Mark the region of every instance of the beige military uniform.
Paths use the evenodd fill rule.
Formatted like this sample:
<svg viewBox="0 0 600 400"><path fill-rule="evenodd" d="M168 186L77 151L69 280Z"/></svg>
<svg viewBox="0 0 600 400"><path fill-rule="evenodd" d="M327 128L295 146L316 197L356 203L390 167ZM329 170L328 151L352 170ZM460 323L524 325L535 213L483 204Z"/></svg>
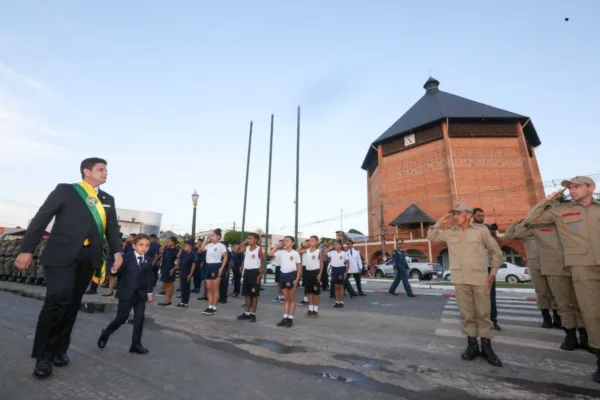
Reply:
<svg viewBox="0 0 600 400"><path fill-rule="evenodd" d="M574 290L570 272L564 265L563 249L555 227L551 224L527 226L524 221L517 225L512 225L507 229L504 238L521 239L525 241L525 246L528 259L528 264L538 299L538 308L547 309L548 302L540 302L540 294L547 286L551 294L553 309L557 309L564 328L569 329L583 327L583 323ZM535 260L541 274L542 290L536 285L533 272L534 270L529 261L530 251L535 252L535 256L540 258ZM540 280L536 271L536 279Z"/></svg>
<svg viewBox="0 0 600 400"><path fill-rule="evenodd" d="M529 225L546 224L554 225L561 241L564 255L564 262L571 274L576 297L581 311L581 315L588 333L590 346L600 350L600 201L594 200L587 208L574 202L559 204L549 208L550 202L546 199L532 208L524 222Z"/></svg>
<svg viewBox="0 0 600 400"><path fill-rule="evenodd" d="M523 240L527 259L527 264L536 295L538 308L542 309L555 310L557 307L548 281L541 271L539 246L536 242L534 233L529 229L525 228L524 223L517 224L511 224L505 232L503 238L507 240Z"/></svg>
<svg viewBox="0 0 600 400"><path fill-rule="evenodd" d="M493 325L490 318L491 311L490 292L487 281L489 274L495 275L503 262L501 248L485 226L471 223L465 231L457 227L453 227L446 229L442 229L439 220L435 225L429 228L428 239L433 242L438 241L446 242L448 247L452 280L455 284L456 298L461 314L463 332L470 337L479 337L489 339L493 338ZM488 273L488 256L487 249L491 258L491 272Z"/></svg>

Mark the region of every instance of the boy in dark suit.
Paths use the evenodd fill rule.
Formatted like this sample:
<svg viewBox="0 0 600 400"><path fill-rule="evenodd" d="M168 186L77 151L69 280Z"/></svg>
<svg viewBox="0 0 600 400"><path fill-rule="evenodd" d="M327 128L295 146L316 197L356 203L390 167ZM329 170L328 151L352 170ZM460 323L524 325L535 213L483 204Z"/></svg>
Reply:
<svg viewBox="0 0 600 400"><path fill-rule="evenodd" d="M123 263L120 268L115 265L111 270L111 274L119 276L120 286L116 296L119 301L116 318L102 331L97 343L98 347L102 350L106 345L109 337L122 325L126 323L132 308L134 312L134 325L130 352L140 354L147 354L148 350L142 346L141 341L144 319L146 301L152 301L152 292L154 280L152 265L153 260L145 256L150 246L150 238L144 234L139 234L134 238L132 243L133 251L124 256Z"/></svg>

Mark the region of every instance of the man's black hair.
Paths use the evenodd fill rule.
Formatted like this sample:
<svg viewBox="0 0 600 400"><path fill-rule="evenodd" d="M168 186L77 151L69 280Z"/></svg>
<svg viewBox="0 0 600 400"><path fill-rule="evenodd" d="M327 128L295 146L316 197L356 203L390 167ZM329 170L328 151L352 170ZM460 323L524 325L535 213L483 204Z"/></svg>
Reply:
<svg viewBox="0 0 600 400"><path fill-rule="evenodd" d="M87 158L82 161L80 167L80 171L83 179L84 175L84 172L83 174L84 169L92 170L93 167L97 164L103 164L107 165L107 161L101 158L95 157L91 157L93 158Z"/></svg>

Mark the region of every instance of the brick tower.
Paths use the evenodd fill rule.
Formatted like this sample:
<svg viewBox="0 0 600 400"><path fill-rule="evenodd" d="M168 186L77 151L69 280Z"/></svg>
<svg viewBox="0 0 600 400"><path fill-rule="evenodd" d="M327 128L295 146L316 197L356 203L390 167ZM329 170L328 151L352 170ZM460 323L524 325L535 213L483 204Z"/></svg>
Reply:
<svg viewBox="0 0 600 400"><path fill-rule="evenodd" d="M391 251L394 234L406 240L405 250L411 249L424 260L435 261L445 246L429 243L423 237L432 223L445 214L454 204L461 203L485 209L487 223L497 223L502 233L510 223L524 217L532 206L545 197L534 148L542 144L532 122L528 117L483 104L439 90L440 81L430 77L424 85L425 94L399 119L370 146L362 166L367 171L370 243L380 242L384 227L385 231L386 251ZM504 242L509 261L523 261L524 255L520 242ZM369 247L370 258L382 246Z"/></svg>

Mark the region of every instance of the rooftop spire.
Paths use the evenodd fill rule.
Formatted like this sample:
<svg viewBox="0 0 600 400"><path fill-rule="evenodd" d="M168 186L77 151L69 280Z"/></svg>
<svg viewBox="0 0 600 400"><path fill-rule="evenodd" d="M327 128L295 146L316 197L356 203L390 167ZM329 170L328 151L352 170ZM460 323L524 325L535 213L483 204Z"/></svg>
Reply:
<svg viewBox="0 0 600 400"><path fill-rule="evenodd" d="M427 92L437 91L440 83L439 81L432 77L429 77L429 78L425 83L423 87L426 91Z"/></svg>

